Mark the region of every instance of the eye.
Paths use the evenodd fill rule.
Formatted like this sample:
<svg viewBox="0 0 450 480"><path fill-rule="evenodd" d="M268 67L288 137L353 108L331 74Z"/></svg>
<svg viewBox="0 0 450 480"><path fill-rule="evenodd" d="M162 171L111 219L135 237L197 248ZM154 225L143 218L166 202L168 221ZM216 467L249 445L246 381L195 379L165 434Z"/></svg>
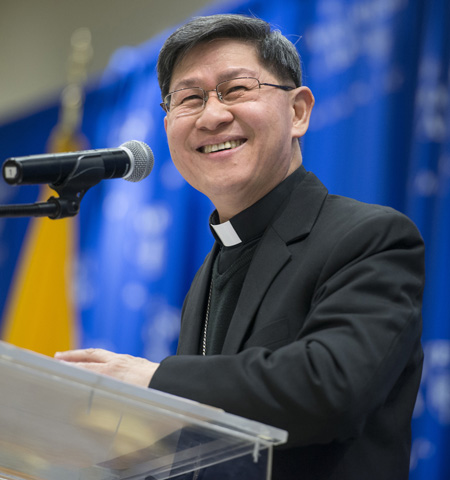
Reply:
<svg viewBox="0 0 450 480"><path fill-rule="evenodd" d="M240 78L237 78L226 81L220 84L220 89L223 99L227 102L233 102L246 101L250 99L253 94L253 92L258 86L258 81L256 78L248 77L244 77Z"/></svg>
<svg viewBox="0 0 450 480"><path fill-rule="evenodd" d="M236 98L244 94L249 91L249 87L243 84L234 84L236 85L232 85L225 87L226 88L222 91L222 95L225 99L229 99Z"/></svg>
<svg viewBox="0 0 450 480"><path fill-rule="evenodd" d="M178 104L180 105L184 104L197 103L202 103L203 101L203 97L197 94L191 94L193 95L189 95L182 98Z"/></svg>
<svg viewBox="0 0 450 480"><path fill-rule="evenodd" d="M230 87L226 93L232 93L236 91L242 90L244 91L248 91L249 89L248 85L238 84L239 85L234 85Z"/></svg>
<svg viewBox="0 0 450 480"><path fill-rule="evenodd" d="M171 102L173 108L182 106L183 107L189 107L201 105L203 102L203 93L200 89L194 88L188 88L173 92Z"/></svg>

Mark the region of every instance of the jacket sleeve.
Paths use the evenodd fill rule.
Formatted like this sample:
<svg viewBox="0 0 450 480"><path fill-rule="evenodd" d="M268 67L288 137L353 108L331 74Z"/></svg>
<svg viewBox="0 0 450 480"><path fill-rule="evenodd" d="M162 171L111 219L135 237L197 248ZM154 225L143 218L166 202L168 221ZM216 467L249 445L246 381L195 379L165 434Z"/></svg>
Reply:
<svg viewBox="0 0 450 480"><path fill-rule="evenodd" d="M424 246L417 229L405 216L389 209L385 209L358 222L337 240L326 253L320 269L311 280L315 282L308 311L293 341L273 351L263 347L253 346L234 355L199 356L195 355L172 356L162 361L151 382L150 387L224 409L229 412L288 430L291 445L305 445L343 441L357 435L383 405L403 395L409 397L409 403L398 407L411 410L420 380L422 353L420 345L421 325L421 301L424 277L423 264ZM286 285L287 290L296 285Z"/></svg>

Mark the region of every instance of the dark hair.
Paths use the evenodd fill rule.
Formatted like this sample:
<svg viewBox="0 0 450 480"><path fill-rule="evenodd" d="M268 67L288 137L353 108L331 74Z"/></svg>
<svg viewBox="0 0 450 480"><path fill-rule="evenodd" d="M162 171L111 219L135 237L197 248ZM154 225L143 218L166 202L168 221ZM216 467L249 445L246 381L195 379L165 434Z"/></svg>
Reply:
<svg viewBox="0 0 450 480"><path fill-rule="evenodd" d="M296 87L301 86L301 67L299 54L293 44L277 30L272 30L268 23L259 19L242 15L228 14L222 14L196 18L177 29L165 42L159 54L157 66L158 80L163 98L168 93L173 71L176 65L191 49L199 44L215 39L224 38L230 38L242 40L254 45L262 65L282 81L292 81Z"/></svg>

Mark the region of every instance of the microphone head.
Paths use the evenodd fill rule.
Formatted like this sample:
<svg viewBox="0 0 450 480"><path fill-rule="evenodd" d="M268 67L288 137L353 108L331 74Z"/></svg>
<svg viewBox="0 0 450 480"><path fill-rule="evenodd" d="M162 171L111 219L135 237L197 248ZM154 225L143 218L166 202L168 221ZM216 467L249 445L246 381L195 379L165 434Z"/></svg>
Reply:
<svg viewBox="0 0 450 480"><path fill-rule="evenodd" d="M132 140L124 143L119 147L128 150L132 157L131 159L131 167L129 172L123 178L128 181L133 182L137 182L142 180L150 174L154 165L154 156L152 150L146 143L136 140Z"/></svg>

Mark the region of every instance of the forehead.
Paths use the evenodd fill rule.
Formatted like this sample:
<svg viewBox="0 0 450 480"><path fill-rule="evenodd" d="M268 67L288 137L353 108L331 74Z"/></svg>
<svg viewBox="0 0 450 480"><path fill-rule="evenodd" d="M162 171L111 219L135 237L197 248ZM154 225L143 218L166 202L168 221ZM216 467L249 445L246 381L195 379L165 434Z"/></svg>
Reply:
<svg viewBox="0 0 450 480"><path fill-rule="evenodd" d="M214 82L219 82L237 76L259 76L264 69L259 60L256 48L253 44L243 40L231 39L214 39L214 40L196 45L184 55L182 59L177 62L173 70L170 86L171 90L188 86L201 86L200 82Z"/></svg>

